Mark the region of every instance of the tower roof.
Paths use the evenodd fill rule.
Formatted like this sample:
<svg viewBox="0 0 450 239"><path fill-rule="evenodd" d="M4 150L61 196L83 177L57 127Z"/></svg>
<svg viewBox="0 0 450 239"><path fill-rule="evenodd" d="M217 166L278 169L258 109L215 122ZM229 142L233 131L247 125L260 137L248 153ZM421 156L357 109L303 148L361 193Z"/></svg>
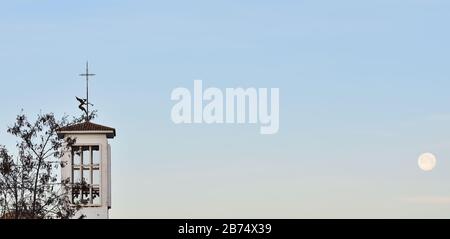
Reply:
<svg viewBox="0 0 450 239"><path fill-rule="evenodd" d="M63 138L65 134L70 133L93 134L97 133L98 134L106 134L107 138L114 138L116 135L116 130L113 128L97 124L87 121L88 122L84 122L63 127L62 127L57 130L58 137Z"/></svg>

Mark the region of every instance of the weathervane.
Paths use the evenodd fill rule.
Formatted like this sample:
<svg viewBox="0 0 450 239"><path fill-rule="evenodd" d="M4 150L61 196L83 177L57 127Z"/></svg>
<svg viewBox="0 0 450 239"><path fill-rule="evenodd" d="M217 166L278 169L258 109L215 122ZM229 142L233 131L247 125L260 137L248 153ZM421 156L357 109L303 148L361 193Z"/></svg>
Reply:
<svg viewBox="0 0 450 239"><path fill-rule="evenodd" d="M89 101L89 76L95 76L95 74L90 74L89 71L88 66L88 62L86 62L86 72L82 74L79 74L79 76L85 76L86 78L86 99L82 99L77 97L75 98L80 102L79 109L86 113L86 121L89 121L89 105L93 106L93 104L90 104ZM83 107L86 106L86 108Z"/></svg>

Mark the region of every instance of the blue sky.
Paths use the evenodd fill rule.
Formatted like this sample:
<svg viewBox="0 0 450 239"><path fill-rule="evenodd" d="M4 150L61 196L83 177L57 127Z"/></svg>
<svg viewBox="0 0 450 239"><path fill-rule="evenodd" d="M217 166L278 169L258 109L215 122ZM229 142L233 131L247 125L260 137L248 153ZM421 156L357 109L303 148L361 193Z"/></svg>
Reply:
<svg viewBox="0 0 450 239"><path fill-rule="evenodd" d="M1 86L0 143L13 147L14 141L5 131L22 108L29 114L51 111L60 114L79 114L75 97L84 95L84 81L77 75L83 71L85 61L89 60L93 72L97 74L91 82L91 100L100 113L96 122L117 128L118 137L112 140L113 160L113 204L110 215L115 218L236 218L262 218L448 217L450 210L450 137L449 82L450 36L448 29L450 3L444 0L312 1L35 1L0 1L0 52ZM169 93L176 87L193 88L193 79L202 79L205 87L280 87L280 131L274 135L260 135L258 125L174 125L170 119L171 102ZM427 150L437 155L437 167L431 172L422 172L417 166L417 157Z"/></svg>

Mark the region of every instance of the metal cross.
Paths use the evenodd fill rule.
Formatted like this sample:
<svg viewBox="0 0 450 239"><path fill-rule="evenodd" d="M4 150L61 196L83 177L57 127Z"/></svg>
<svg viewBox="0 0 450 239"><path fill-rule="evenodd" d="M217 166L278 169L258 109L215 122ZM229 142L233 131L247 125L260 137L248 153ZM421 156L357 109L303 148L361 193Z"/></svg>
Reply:
<svg viewBox="0 0 450 239"><path fill-rule="evenodd" d="M89 121L89 86L88 82L89 80L89 76L95 76L95 74L93 74L89 73L88 62L86 62L86 72L82 74L78 74L81 76L85 76L86 78L86 121Z"/></svg>

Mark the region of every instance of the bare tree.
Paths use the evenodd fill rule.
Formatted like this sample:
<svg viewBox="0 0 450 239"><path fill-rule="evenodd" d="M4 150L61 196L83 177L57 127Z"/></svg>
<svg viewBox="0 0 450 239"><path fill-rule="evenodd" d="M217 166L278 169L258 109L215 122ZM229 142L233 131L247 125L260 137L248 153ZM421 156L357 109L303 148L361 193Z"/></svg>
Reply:
<svg viewBox="0 0 450 239"><path fill-rule="evenodd" d="M68 138L60 139L57 135L57 129L70 123L81 122L85 117L75 117L69 122L66 116L57 121L52 113L44 114L39 114L34 122L30 122L22 112L17 118L13 126L8 127L7 132L19 138L16 144L17 150L17 156L11 155L5 147L0 144L0 218L7 218L24 219L69 218L73 217L80 207L80 204L72 204L70 198L70 191L71 187L75 186L79 187L84 185L72 185L69 179L60 179L59 168L65 166L60 159L74 144L76 139ZM95 117L94 111L89 118Z"/></svg>

